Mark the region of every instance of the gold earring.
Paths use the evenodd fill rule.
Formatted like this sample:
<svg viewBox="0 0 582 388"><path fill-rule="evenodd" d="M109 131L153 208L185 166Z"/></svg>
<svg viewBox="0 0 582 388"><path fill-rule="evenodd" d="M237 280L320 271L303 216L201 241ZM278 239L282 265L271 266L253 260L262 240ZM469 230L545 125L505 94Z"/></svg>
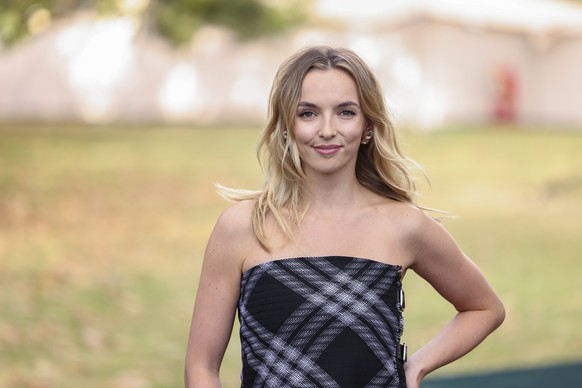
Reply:
<svg viewBox="0 0 582 388"><path fill-rule="evenodd" d="M368 142L372 139L373 135L373 131L371 130L370 129L364 138L364 140L362 140L361 144L368 144Z"/></svg>

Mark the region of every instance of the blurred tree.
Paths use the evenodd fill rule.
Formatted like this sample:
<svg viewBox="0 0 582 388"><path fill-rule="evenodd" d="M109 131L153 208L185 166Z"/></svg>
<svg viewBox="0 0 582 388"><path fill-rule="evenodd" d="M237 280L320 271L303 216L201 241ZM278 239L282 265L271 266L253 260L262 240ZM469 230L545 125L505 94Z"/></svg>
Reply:
<svg viewBox="0 0 582 388"><path fill-rule="evenodd" d="M101 13L136 13L146 21L145 26L175 44L182 44L188 42L197 28L204 24L214 24L223 26L233 30L240 39L250 39L279 32L300 22L307 14L311 0L287 0L283 1L265 0L0 0L0 42L10 46L29 35L41 32L48 27L53 19L57 19L83 9L95 9Z"/></svg>
<svg viewBox="0 0 582 388"><path fill-rule="evenodd" d="M114 11L115 0L2 0L0 3L0 42L10 45L33 33L41 32L48 27L53 19L60 18L69 14L76 10L95 7L101 11Z"/></svg>
<svg viewBox="0 0 582 388"><path fill-rule="evenodd" d="M305 17L308 2L304 0L297 0L265 3L265 1L255 0L152 0L149 15L153 27L162 35L177 43L184 43L190 40L192 34L197 28L206 23L221 25L229 28L236 32L240 39L249 39L268 34L279 32L297 23Z"/></svg>

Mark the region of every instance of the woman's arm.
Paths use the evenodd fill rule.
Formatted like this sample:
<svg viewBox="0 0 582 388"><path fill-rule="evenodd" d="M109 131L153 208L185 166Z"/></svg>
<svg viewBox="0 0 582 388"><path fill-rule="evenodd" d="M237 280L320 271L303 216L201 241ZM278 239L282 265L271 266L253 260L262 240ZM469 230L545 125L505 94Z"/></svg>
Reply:
<svg viewBox="0 0 582 388"><path fill-rule="evenodd" d="M474 348L503 322L505 315L504 306L475 264L463 253L448 232L437 222L423 213L420 223L421 227L416 228L415 238L416 254L411 268L428 282L459 311L452 321L434 338L411 356L405 366L408 388L416 388L428 373L463 356Z"/></svg>
<svg viewBox="0 0 582 388"><path fill-rule="evenodd" d="M241 268L241 240L240 213L235 205L224 212L219 219L209 240L205 253L191 325L186 357L185 370L185 388L215 388L220 387L219 372L221 362L231 335L236 308L240 290Z"/></svg>

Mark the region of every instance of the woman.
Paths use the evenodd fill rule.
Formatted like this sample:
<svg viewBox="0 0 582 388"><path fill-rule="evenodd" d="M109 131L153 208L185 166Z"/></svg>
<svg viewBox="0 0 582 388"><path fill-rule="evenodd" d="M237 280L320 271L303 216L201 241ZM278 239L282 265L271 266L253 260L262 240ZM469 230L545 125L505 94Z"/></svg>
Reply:
<svg viewBox="0 0 582 388"><path fill-rule="evenodd" d="M262 190L254 192L223 189L228 198L239 201L222 213L208 242L193 315L187 352L185 378L187 387L219 387L219 367L228 342L237 308L241 327L243 367L242 387L418 387L426 374L468 353L504 320L504 307L476 266L463 253L442 226L414 204L415 189L411 171L415 165L400 152L378 80L366 64L352 50L313 46L297 53L280 66L271 91L269 121L258 146L266 177ZM405 347L400 344L404 300L400 282L409 267L425 279L459 311L451 322L432 340L406 360Z"/></svg>

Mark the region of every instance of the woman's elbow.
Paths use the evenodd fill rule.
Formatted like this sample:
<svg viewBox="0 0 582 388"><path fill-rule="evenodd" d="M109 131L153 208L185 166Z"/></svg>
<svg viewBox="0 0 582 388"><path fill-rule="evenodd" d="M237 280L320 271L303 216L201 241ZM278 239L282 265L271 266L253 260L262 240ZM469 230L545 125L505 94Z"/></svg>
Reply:
<svg viewBox="0 0 582 388"><path fill-rule="evenodd" d="M506 311L503 303L501 300L497 298L497 299L491 308L492 315L493 319L493 330L497 329L503 322L505 319L506 315Z"/></svg>

